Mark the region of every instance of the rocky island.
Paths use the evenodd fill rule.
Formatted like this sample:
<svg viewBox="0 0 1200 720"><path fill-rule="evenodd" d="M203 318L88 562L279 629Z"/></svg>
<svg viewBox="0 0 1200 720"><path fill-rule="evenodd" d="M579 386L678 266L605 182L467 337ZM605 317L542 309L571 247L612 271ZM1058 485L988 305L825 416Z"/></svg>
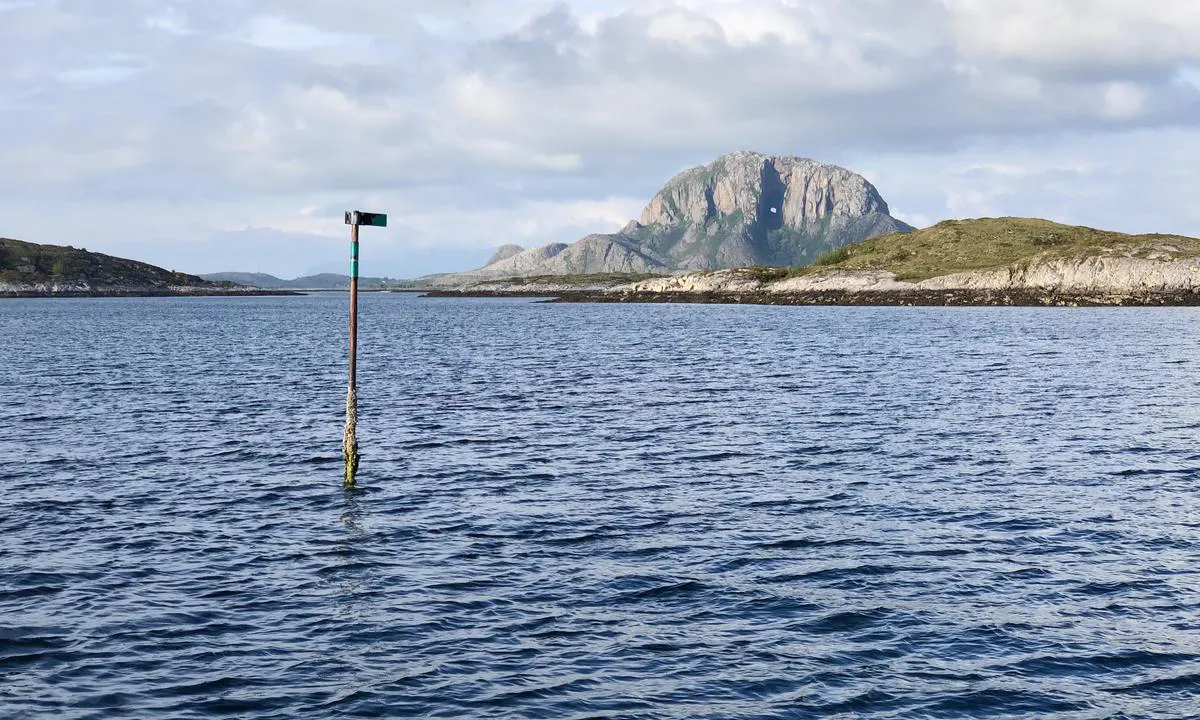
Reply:
<svg viewBox="0 0 1200 720"><path fill-rule="evenodd" d="M946 221L919 231L890 216L887 203L872 184L848 170L806 159L739 152L676 176L649 202L641 216L615 235L591 235L572 245L549 245L529 250L504 245L486 265L474 271L424 278L432 295L553 295L564 301L617 302L738 302L780 304L987 305L1200 305L1200 239L1163 234L1131 235L1026 218L988 218Z"/></svg>
<svg viewBox="0 0 1200 720"><path fill-rule="evenodd" d="M750 302L772 304L944 305L1200 305L1200 239L1170 235L1130 235L1024 218L986 218L940 223L934 227L902 235L884 237L840 249L803 268L749 268L657 278L615 285L592 293L592 300L630 301ZM580 292L569 292L569 298L584 299Z"/></svg>
<svg viewBox="0 0 1200 720"><path fill-rule="evenodd" d="M12 239L0 238L0 297L109 297L132 296L241 295L275 295L296 294L288 291L252 289L228 282L212 282L196 276L171 271L149 264L66 246L36 244Z"/></svg>
<svg viewBox="0 0 1200 720"><path fill-rule="evenodd" d="M844 168L798 157L766 155L744 151L720 157L712 164L687 170L672 178L649 202L638 219L631 221L618 233L589 235L572 244L554 243L526 250L516 245L503 245L485 266L472 271L421 278L433 287L460 287L509 278L552 277L591 275L650 275L762 265L791 266L809 264L824 252L877 236L912 229L890 215L887 203L868 180Z"/></svg>

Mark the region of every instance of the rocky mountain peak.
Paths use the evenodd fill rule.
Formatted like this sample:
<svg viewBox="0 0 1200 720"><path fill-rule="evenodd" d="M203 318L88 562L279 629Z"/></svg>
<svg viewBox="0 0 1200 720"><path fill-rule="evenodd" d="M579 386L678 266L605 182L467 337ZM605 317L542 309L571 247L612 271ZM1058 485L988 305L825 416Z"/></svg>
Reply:
<svg viewBox="0 0 1200 720"><path fill-rule="evenodd" d="M515 256L525 251L522 246L514 244L504 244L498 248L484 266L485 267L489 266Z"/></svg>
<svg viewBox="0 0 1200 720"><path fill-rule="evenodd" d="M620 273L668 273L687 270L710 270L760 265L793 266L810 264L823 252L873 237L912 228L890 216L888 206L871 182L845 168L801 157L770 155L741 150L718 158L713 163L683 171L671 179L648 203L638 220L632 221L617 233L589 236L570 246L553 245L524 251L502 248L484 268L447 277L447 282L468 282L476 279L541 275Z"/></svg>
<svg viewBox="0 0 1200 720"><path fill-rule="evenodd" d="M683 223L705 223L732 217L751 223L757 222L769 228L788 228L802 232L834 216L850 217L889 212L888 206L871 183L861 176L842 167L796 156L775 156L740 150L721 157L710 164L685 171L673 177L645 208L640 219L640 224L671 226Z"/></svg>

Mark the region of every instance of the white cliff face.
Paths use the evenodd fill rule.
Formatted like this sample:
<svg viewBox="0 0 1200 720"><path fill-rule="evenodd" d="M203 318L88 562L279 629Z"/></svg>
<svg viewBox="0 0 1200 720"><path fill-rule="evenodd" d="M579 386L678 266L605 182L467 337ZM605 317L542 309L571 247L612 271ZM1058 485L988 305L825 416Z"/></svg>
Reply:
<svg viewBox="0 0 1200 720"><path fill-rule="evenodd" d="M924 289L1030 289L1085 293L1092 292L1123 294L1157 291L1191 290L1200 288L1200 259L1159 260L1125 257L1085 257L1070 259L1045 260L1023 267L962 273L928 279L917 285Z"/></svg>
<svg viewBox="0 0 1200 720"><path fill-rule="evenodd" d="M854 270L832 269L772 282L760 282L751 275L737 270L659 278L611 287L610 292L738 292L759 291L773 293L832 291L979 290L1012 291L1024 290L1107 295L1132 295L1151 292L1200 291L1200 258L1154 260L1128 257L1085 257L1081 258L1041 260L1022 267L966 272L914 282L897 280L895 273L883 270Z"/></svg>

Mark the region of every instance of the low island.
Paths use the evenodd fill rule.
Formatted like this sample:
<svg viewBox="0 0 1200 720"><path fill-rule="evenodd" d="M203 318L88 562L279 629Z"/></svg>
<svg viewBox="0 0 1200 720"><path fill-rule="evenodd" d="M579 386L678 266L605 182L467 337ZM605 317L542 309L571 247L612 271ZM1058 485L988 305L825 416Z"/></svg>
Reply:
<svg viewBox="0 0 1200 720"><path fill-rule="evenodd" d="M767 266L654 275L605 274L514 277L432 289L427 296L500 295L551 296L558 302L728 302L769 305L1006 305L1055 306L1200 305L1200 239L1179 235L1130 235L1018 216L943 221L930 228L883 235L823 253L812 264L800 266Z"/></svg>
<svg viewBox="0 0 1200 720"><path fill-rule="evenodd" d="M927 229L883 235L826 252L809 265L798 267L763 266L652 276L593 275L513 278L485 281L462 287L432 289L429 296L499 295L552 296L558 302L654 302L743 303L786 305L989 305L1074 306L1200 305L1200 239L1163 234L1131 235L1026 218L985 218L945 221Z"/></svg>
<svg viewBox="0 0 1200 720"><path fill-rule="evenodd" d="M1200 239L1172 235L1129 235L1037 219L1008 217L950 220L919 230L894 217L879 190L863 176L841 167L805 158L739 151L675 175L650 199L640 216L615 233L589 235L572 244L553 243L529 249L510 244L502 246L487 264L474 270L423 278L432 295L550 295L562 301L895 305L1189 305L1200 303Z"/></svg>
<svg viewBox="0 0 1200 720"><path fill-rule="evenodd" d="M285 290L252 288L229 282L210 281L193 275L171 271L149 264L66 246L46 245L0 237L0 297L111 297L292 295L297 293Z"/></svg>
<svg viewBox="0 0 1200 720"><path fill-rule="evenodd" d="M1162 234L1132 235L1027 218L988 218L946 221L926 229L874 238L826 253L813 264L802 268L760 268L683 276L631 283L617 292L633 299L647 292L696 294L697 299L728 294L733 300L779 304L974 305L1094 306L1109 305L1200 305L1200 239ZM746 300L736 299L748 292Z"/></svg>

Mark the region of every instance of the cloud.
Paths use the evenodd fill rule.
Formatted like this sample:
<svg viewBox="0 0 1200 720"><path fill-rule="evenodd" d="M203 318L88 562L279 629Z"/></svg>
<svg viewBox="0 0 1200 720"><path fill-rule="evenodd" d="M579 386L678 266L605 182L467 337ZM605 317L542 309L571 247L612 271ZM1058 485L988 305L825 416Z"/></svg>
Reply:
<svg viewBox="0 0 1200 720"><path fill-rule="evenodd" d="M1154 180L1156 169L1129 152L1075 176L1012 157L1057 156L1068 167L1128 146L1159 154L1164 177L1179 165L1155 136L1195 146L1200 122L1200 6L1189 0L1136 3L1123 0L805 0L514 0L502 3L480 0L280 0L162 3L149 0L110 0L104 3L32 1L0 3L0 163L0 210L16 229L30 227L34 207L115 207L88 228L99 241L123 244L135 209L141 222L177 217L183 206L198 226L177 239L196 258L210 238L230 231L299 234L365 201L406 216L397 245L483 252L498 241L541 242L622 224L671 173L739 148L807 155L849 166L879 168L879 186L895 210L909 218L935 219L949 213L1052 211L1093 223L1113 215L1091 204ZM1172 187L1158 194L1131 191L1156 212L1129 214L1185 230L1193 214L1160 198L1200 190L1190 176L1172 176Z"/></svg>
<svg viewBox="0 0 1200 720"><path fill-rule="evenodd" d="M1000 3L983 0L946 0L952 14L959 50L965 55L1021 64L1045 72L1055 71L1081 77L1127 79L1169 76L1172 67L1200 59L1200 51L1193 40L1200 27L1200 6L1189 0L1157 0L1153 3L1139 3L1126 0L1010 0Z"/></svg>
<svg viewBox="0 0 1200 720"><path fill-rule="evenodd" d="M1192 129L1122 131L1105 136L1073 135L1030 140L1015 138L1001 144L983 140L950 153L936 154L901 152L872 155L874 182L882 188L891 206L903 214L916 213L930 220L995 215L1033 216L1132 233L1160 232L1195 235L1200 224L1200 210L1191 199L1198 188L1190 181L1200 157L1200 146Z"/></svg>
<svg viewBox="0 0 1200 720"><path fill-rule="evenodd" d="M1103 48L1072 39L1076 14L1063 12L1044 21L1039 37L1056 30L1058 43L1075 49L1069 54L1050 54L1048 40L1025 43L991 41L981 28L1015 22L1011 13L996 17L992 4L919 0L857 4L817 0L800 5L763 0L740 2L695 2L652 10L632 10L603 19L589 30L564 5L477 49L469 65L445 83L437 117L460 133L483 136L536 150L582 150L600 161L612 146L639 151L699 151L708 147L777 146L806 147L830 154L852 146L947 148L977 136L1088 130L1102 132L1112 127L1165 127L1191 122L1200 108L1200 95L1163 73L1148 76L1142 64L1104 57ZM1062 73L1061 63L1083 62L1089 50L1105 60L1095 66L1112 68L1108 74ZM1146 22L1141 44L1125 39L1123 46L1137 49L1152 44L1160 25ZM1158 61L1180 63L1184 56L1162 51ZM1188 19L1183 11L1162 21Z"/></svg>

